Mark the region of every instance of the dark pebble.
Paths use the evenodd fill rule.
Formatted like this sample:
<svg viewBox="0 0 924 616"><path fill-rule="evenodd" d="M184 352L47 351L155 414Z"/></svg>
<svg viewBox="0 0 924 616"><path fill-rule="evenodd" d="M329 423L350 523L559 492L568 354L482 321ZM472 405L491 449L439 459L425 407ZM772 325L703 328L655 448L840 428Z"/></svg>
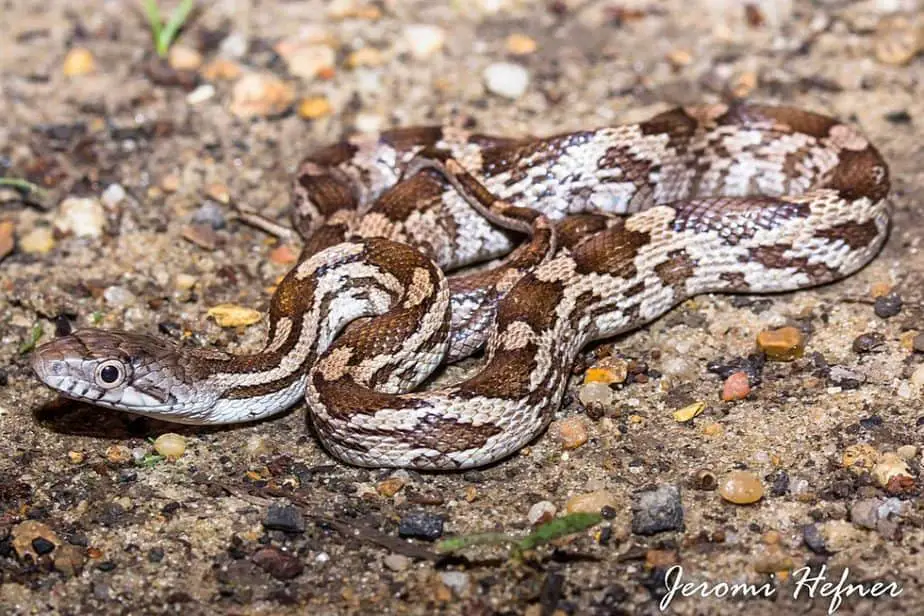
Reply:
<svg viewBox="0 0 924 616"><path fill-rule="evenodd" d="M612 527L608 526L605 526L600 529L598 536L598 545L607 545L611 539L613 532Z"/></svg>
<svg viewBox="0 0 924 616"><path fill-rule="evenodd" d="M859 423L862 428L869 430L882 426L883 422L882 416L874 415L869 417L861 419Z"/></svg>
<svg viewBox="0 0 924 616"><path fill-rule="evenodd" d="M874 311L877 316L884 319L896 316L901 311L903 304L902 298L897 293L891 293L879 297L875 300Z"/></svg>
<svg viewBox="0 0 924 616"><path fill-rule="evenodd" d="M116 567L116 563L109 561L104 561L97 564L96 568L100 571L104 572L108 572L113 571Z"/></svg>
<svg viewBox="0 0 924 616"><path fill-rule="evenodd" d="M165 555L164 550L159 547L152 547L148 552L147 557L149 562L154 563L160 563L163 559Z"/></svg>
<svg viewBox="0 0 924 616"><path fill-rule="evenodd" d="M817 524L810 524L803 527L803 540L806 546L814 553L823 555L829 553L825 545L823 536Z"/></svg>
<svg viewBox="0 0 924 616"><path fill-rule="evenodd" d="M615 509L608 505L606 505L601 508L600 513L603 518L610 520L615 518L617 513Z"/></svg>
<svg viewBox="0 0 924 616"><path fill-rule="evenodd" d="M7 372L1 369L0 370L0 387L5 387L9 384L9 380Z"/></svg>
<svg viewBox="0 0 924 616"><path fill-rule="evenodd" d="M767 482L771 485L770 491L770 495L777 497L786 495L790 490L790 479L788 473L783 470L777 470L766 477Z"/></svg>
<svg viewBox="0 0 924 616"><path fill-rule="evenodd" d="M42 537L35 537L31 543L32 547L39 556L51 553L55 548L55 544L48 540Z"/></svg>
<svg viewBox="0 0 924 616"><path fill-rule="evenodd" d="M604 591L602 596L597 604L601 608L613 608L623 603L629 598L629 594L623 586L617 584L607 587ZM612 613L610 612L600 612L603 613ZM621 613L619 612L611 612L614 613Z"/></svg>
<svg viewBox="0 0 924 616"><path fill-rule="evenodd" d="M641 535L652 535L663 531L684 530L683 511L679 487L672 485L664 485L656 489L638 493L632 505L632 532Z"/></svg>
<svg viewBox="0 0 924 616"><path fill-rule="evenodd" d="M162 507L161 512L164 516L168 518L177 512L180 508L180 503L173 501L168 503Z"/></svg>
<svg viewBox="0 0 924 616"><path fill-rule="evenodd" d="M423 511L413 511L406 514L400 518L398 532L399 536L403 538L414 538L429 541L434 541L442 536L444 524L444 518L439 515L430 513Z"/></svg>
<svg viewBox="0 0 924 616"><path fill-rule="evenodd" d="M64 315L59 315L54 319L55 329L55 337L61 337L69 335L73 329L70 320Z"/></svg>
<svg viewBox="0 0 924 616"><path fill-rule="evenodd" d="M873 351L884 343L884 335L878 332L871 332L862 334L853 340L852 346L853 352L860 354L868 353Z"/></svg>
<svg viewBox="0 0 924 616"><path fill-rule="evenodd" d="M283 580L291 579L301 574L304 568L303 564L298 558L275 547L266 547L259 550L253 555L252 560L255 563L276 579Z"/></svg>
<svg viewBox="0 0 924 616"><path fill-rule="evenodd" d="M909 124L913 119L907 110L901 109L903 110L892 111L885 114L885 119L889 122L895 124Z"/></svg>
<svg viewBox="0 0 924 616"><path fill-rule="evenodd" d="M264 528L271 530L277 530L289 533L300 533L304 532L306 527L304 517L299 509L290 505L271 505L268 509L266 516L263 522Z"/></svg>
<svg viewBox="0 0 924 616"><path fill-rule="evenodd" d="M227 224L225 216L220 205L213 201L205 201L194 213L191 221L195 224L209 225L213 230L218 230L224 228Z"/></svg>
<svg viewBox="0 0 924 616"><path fill-rule="evenodd" d="M725 379L737 372L745 372L752 387L760 385L762 381L762 373L766 360L764 354L754 353L744 358L740 357L736 357L727 361L721 360L713 360L707 364L707 370Z"/></svg>
<svg viewBox="0 0 924 616"><path fill-rule="evenodd" d="M924 353L924 333L918 334L912 339L912 346L913 350L917 352Z"/></svg>

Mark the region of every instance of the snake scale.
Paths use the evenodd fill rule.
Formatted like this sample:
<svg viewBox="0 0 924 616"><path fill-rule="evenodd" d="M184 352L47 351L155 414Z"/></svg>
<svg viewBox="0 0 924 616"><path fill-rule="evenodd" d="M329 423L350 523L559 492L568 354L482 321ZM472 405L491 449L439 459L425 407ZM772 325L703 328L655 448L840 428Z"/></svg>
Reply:
<svg viewBox="0 0 924 616"><path fill-rule="evenodd" d="M877 150L854 129L831 118L793 108L738 104L673 109L643 122L542 138L503 139L449 127L398 129L350 139L313 153L301 165L294 186L294 224L306 241L300 259L278 286L270 304L266 347L254 354L233 355L210 349L184 348L157 337L83 328L38 348L32 364L39 379L65 396L102 406L184 423L233 423L269 417L305 398L319 440L338 459L361 466L454 469L482 466L514 453L542 432L559 405L575 358L584 344L642 326L693 295L712 292L778 292L828 283L855 272L875 256L888 234L888 168ZM473 377L440 390L414 391L439 364L471 354L485 346L483 366ZM505 259L489 269L448 277L445 272L504 255Z"/></svg>

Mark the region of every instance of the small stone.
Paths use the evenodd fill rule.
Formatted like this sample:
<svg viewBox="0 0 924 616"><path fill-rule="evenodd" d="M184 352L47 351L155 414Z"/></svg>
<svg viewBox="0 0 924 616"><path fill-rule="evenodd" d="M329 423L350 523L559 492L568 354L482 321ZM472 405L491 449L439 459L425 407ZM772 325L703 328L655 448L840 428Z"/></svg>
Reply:
<svg viewBox="0 0 924 616"><path fill-rule="evenodd" d="M577 495L571 498L566 503L566 513L600 513L603 508L607 506L617 509L619 501L616 495L608 491L602 490Z"/></svg>
<svg viewBox="0 0 924 616"><path fill-rule="evenodd" d="M55 244L52 230L50 228L41 226L42 227L36 227L29 231L19 239L19 246L22 251L27 254L47 254L52 250Z"/></svg>
<svg viewBox="0 0 924 616"><path fill-rule="evenodd" d="M385 118L379 114L362 112L357 114L354 123L355 129L361 133L376 133L381 130L385 120Z"/></svg>
<svg viewBox="0 0 924 616"><path fill-rule="evenodd" d="M866 376L860 373L839 365L835 365L830 367L828 375L828 382L833 386L839 387L845 390L851 390L859 388L862 384L866 382Z"/></svg>
<svg viewBox="0 0 924 616"><path fill-rule="evenodd" d="M60 545L60 540L54 531L46 525L40 522L32 520L26 520L13 527L11 534L12 541L11 542L13 548L19 558L23 559L27 556L31 557L33 560L37 560L39 555L35 549L34 545L34 541L41 538L54 546Z"/></svg>
<svg viewBox="0 0 924 616"><path fill-rule="evenodd" d="M320 77L333 70L336 64L336 54L330 46L323 44L307 44L303 42L297 42L293 44L276 47L286 61L290 74L308 81Z"/></svg>
<svg viewBox="0 0 924 616"><path fill-rule="evenodd" d="M878 332L863 333L852 341L852 349L855 353L862 354L869 353L881 346L884 342L884 335Z"/></svg>
<svg viewBox="0 0 924 616"><path fill-rule="evenodd" d="M302 99L298 106L297 111L299 116L305 119L317 119L331 114L333 109L327 98L322 96L310 97Z"/></svg>
<svg viewBox="0 0 924 616"><path fill-rule="evenodd" d="M199 225L207 225L216 230L224 228L227 224L224 213L220 205L214 201L206 201L192 214L192 223ZM211 198L226 204L230 199L227 187L220 185L213 185L208 188L208 193Z"/></svg>
<svg viewBox="0 0 924 616"><path fill-rule="evenodd" d="M869 445L865 444L855 444L847 447L844 452L842 458L842 466L858 473L865 471L870 471L880 459L880 454L876 449Z"/></svg>
<svg viewBox="0 0 924 616"><path fill-rule="evenodd" d="M853 523L859 527L874 530L876 529L878 521L878 510L881 503L880 499L871 498L859 501L852 506L850 510L850 518Z"/></svg>
<svg viewBox="0 0 924 616"><path fill-rule="evenodd" d="M554 504L549 501L539 501L531 506L527 514L527 518L530 524L534 526L540 524L550 521L556 517L557 509Z"/></svg>
<svg viewBox="0 0 924 616"><path fill-rule="evenodd" d="M632 533L643 535L651 535L665 531L684 531L684 514L681 499L680 489L673 485L663 485L655 489L636 494L632 506Z"/></svg>
<svg viewBox="0 0 924 616"><path fill-rule="evenodd" d="M205 66L202 71L202 75L206 80L213 81L230 81L238 79L242 72L241 66L230 60L223 58L217 58Z"/></svg>
<svg viewBox="0 0 924 616"><path fill-rule="evenodd" d="M674 69L679 69L692 63L693 57L690 51L685 49L676 49L671 51L667 55L667 59Z"/></svg>
<svg viewBox="0 0 924 616"><path fill-rule="evenodd" d="M737 98L745 98L757 88L759 80L758 74L753 71L745 71L733 79L731 85L732 94Z"/></svg>
<svg viewBox="0 0 924 616"><path fill-rule="evenodd" d="M488 90L495 94L512 100L518 98L524 94L530 82L529 72L522 66L518 64L503 62L498 62L490 65L483 71L483 79Z"/></svg>
<svg viewBox="0 0 924 616"><path fill-rule="evenodd" d="M915 387L920 389L924 387L924 364L921 364L913 371L909 379L910 384Z"/></svg>
<svg viewBox="0 0 924 616"><path fill-rule="evenodd" d="M85 454L81 451L69 451L67 455L70 463L74 464L78 464L82 463L85 459Z"/></svg>
<svg viewBox="0 0 924 616"><path fill-rule="evenodd" d="M896 452L898 456L907 462L913 459L917 454L917 447L913 445L904 445L897 448Z"/></svg>
<svg viewBox="0 0 924 616"><path fill-rule="evenodd" d="M32 540L32 547L36 554L40 556L51 553L55 548L55 544L48 540L40 536Z"/></svg>
<svg viewBox="0 0 924 616"><path fill-rule="evenodd" d="M461 571L446 571L439 574L443 584L450 588L456 596L463 597L468 594L470 586L470 575Z"/></svg>
<svg viewBox="0 0 924 616"><path fill-rule="evenodd" d="M624 360L610 356L607 356L597 362L585 372L584 384L590 383L620 384L625 382L628 376L628 363Z"/></svg>
<svg viewBox="0 0 924 616"><path fill-rule="evenodd" d="M773 330L764 330L757 335L757 347L766 354L769 359L776 361L791 361L803 356L805 341L802 332L794 327L789 326Z"/></svg>
<svg viewBox="0 0 924 616"><path fill-rule="evenodd" d="M888 319L900 313L903 305L902 297L896 293L890 293L876 299L874 305L874 312L878 318Z"/></svg>
<svg viewBox="0 0 924 616"><path fill-rule="evenodd" d="M168 63L174 70L183 71L196 71L202 66L203 58L201 54L195 49L181 45L172 45L169 50L168 55Z"/></svg>
<svg viewBox="0 0 924 616"><path fill-rule="evenodd" d="M136 299L135 295L129 290L124 287L116 285L108 287L103 291L103 298L108 305L116 307L124 307L135 303Z"/></svg>
<svg viewBox="0 0 924 616"><path fill-rule="evenodd" d="M269 506L266 516L263 522L263 527L270 530L277 530L289 533L300 533L304 532L306 527L304 517L301 511L296 507L289 505L274 505Z"/></svg>
<svg viewBox="0 0 924 616"><path fill-rule="evenodd" d="M186 99L187 103L191 105L198 105L214 97L216 90L214 86L210 84L202 84L187 94Z"/></svg>
<svg viewBox="0 0 924 616"><path fill-rule="evenodd" d="M258 311L248 308L232 304L220 304L207 310L207 315L213 318L220 327L236 327L252 325L259 322L262 318L262 314Z"/></svg>
<svg viewBox="0 0 924 616"><path fill-rule="evenodd" d="M881 19L877 25L874 37L874 50L877 60L882 63L892 65L906 65L921 51L924 42L921 30L912 21L901 15L890 15Z"/></svg>
<svg viewBox="0 0 924 616"><path fill-rule="evenodd" d="M403 538L414 538L429 541L434 541L443 535L444 519L442 516L423 511L413 511L402 516L399 522L398 535Z"/></svg>
<svg viewBox="0 0 924 616"><path fill-rule="evenodd" d="M392 476L380 482L376 485L376 490L382 497L390 498L394 496L406 485L406 481L404 478L397 476Z"/></svg>
<svg viewBox="0 0 924 616"><path fill-rule="evenodd" d="M160 186L163 191L167 193L175 193L179 189L180 185L180 178L175 174L168 174L162 178L160 182Z"/></svg>
<svg viewBox="0 0 924 616"><path fill-rule="evenodd" d="M614 399L615 395L613 391L607 384L599 382L591 382L581 386L578 392L578 397L581 403L586 407L594 405L599 405L605 407L610 406Z"/></svg>
<svg viewBox="0 0 924 616"><path fill-rule="evenodd" d="M190 291L197 283L198 279L194 276L184 273L180 273L175 277L174 286L177 290L184 291Z"/></svg>
<svg viewBox="0 0 924 616"><path fill-rule="evenodd" d="M12 252L15 244L14 237L15 223L10 220L0 220L0 261L2 259Z"/></svg>
<svg viewBox="0 0 924 616"><path fill-rule="evenodd" d="M105 456L108 461L115 464L123 464L132 460L131 450L129 448L122 445L112 445L106 449Z"/></svg>
<svg viewBox="0 0 924 616"><path fill-rule="evenodd" d="M505 46L508 52L514 55L519 56L529 55L535 52L537 48L537 44L534 39L524 34L518 33L513 33L508 36L505 42Z"/></svg>
<svg viewBox="0 0 924 616"><path fill-rule="evenodd" d="M259 566L276 579L283 580L293 579L302 573L304 567L302 563L298 558L275 547L266 547L259 550L252 556L252 560Z"/></svg>
<svg viewBox="0 0 924 616"><path fill-rule="evenodd" d="M270 453L271 449L269 439L262 435L253 435L246 441L245 449L248 455L253 458Z"/></svg>
<svg viewBox="0 0 924 616"><path fill-rule="evenodd" d="M679 562L679 556L676 550L667 550L649 549L645 555L645 565L647 569L667 569Z"/></svg>
<svg viewBox="0 0 924 616"><path fill-rule="evenodd" d="M63 63L63 72L67 77L82 76L96 71L95 59L93 55L88 49L78 47L70 50L65 57Z"/></svg>
<svg viewBox="0 0 924 616"><path fill-rule="evenodd" d="M924 333L921 333L914 336L912 340L912 349L917 352L924 353Z"/></svg>
<svg viewBox="0 0 924 616"><path fill-rule="evenodd" d="M393 554L395 553L387 555L383 560L384 565L389 569L396 572L404 571L409 568L411 564L411 559L406 556L399 554Z"/></svg>
<svg viewBox="0 0 924 616"><path fill-rule="evenodd" d="M407 43L413 57L417 59L427 59L442 48L445 42L445 33L443 29L436 26L424 24L412 24L405 27L403 32L404 38Z"/></svg>
<svg viewBox="0 0 924 616"><path fill-rule="evenodd" d="M741 400L747 397L750 392L750 386L746 372L737 372L729 376L726 380L723 386L722 397L722 401L732 401Z"/></svg>
<svg viewBox="0 0 924 616"><path fill-rule="evenodd" d="M803 541L808 548L814 553L824 555L829 553L825 545L824 537L818 524L810 524L803 527L802 531L803 535Z"/></svg>
<svg viewBox="0 0 924 616"><path fill-rule="evenodd" d="M79 237L98 237L102 234L105 223L105 213L101 205L95 198L68 197L60 204L58 214L54 222L55 228L64 233L71 233Z"/></svg>
<svg viewBox="0 0 924 616"><path fill-rule="evenodd" d="M226 58L242 58L247 52L249 45L247 38L242 32L233 32L224 38L219 46L219 53Z"/></svg>
<svg viewBox="0 0 924 616"><path fill-rule="evenodd" d="M864 541L865 537L849 522L842 520L831 520L822 524L821 533L825 549L830 552L839 552L857 545Z"/></svg>
<svg viewBox="0 0 924 616"><path fill-rule="evenodd" d="M583 418L578 416L572 416L561 421L559 425L559 438L562 448L566 450L575 449L586 443L588 439L588 434L586 424Z"/></svg>
<svg viewBox="0 0 924 616"><path fill-rule="evenodd" d="M706 403L702 401L697 401L686 406L678 410L673 412L673 419L679 423L684 423L690 421L702 413L706 407Z"/></svg>
<svg viewBox="0 0 924 616"><path fill-rule="evenodd" d="M895 453L887 452L881 455L878 462L873 467L871 473L873 477L881 486L886 487L892 479L899 476L904 477L910 477L911 473L905 461Z"/></svg>
<svg viewBox="0 0 924 616"><path fill-rule="evenodd" d="M774 544L772 545L765 545L758 548L754 557L754 569L757 573L770 574L791 570L794 566L794 562L791 556L786 553L779 545Z"/></svg>
<svg viewBox="0 0 924 616"><path fill-rule="evenodd" d="M384 63L384 58L382 52L375 48L370 46L365 46L351 53L346 60L346 65L351 68L366 67L374 67L379 66Z"/></svg>
<svg viewBox="0 0 924 616"><path fill-rule="evenodd" d="M290 265L294 263L298 260L299 254L290 244L281 244L273 249L269 254L269 260L274 263L282 265Z"/></svg>
<svg viewBox="0 0 924 616"><path fill-rule="evenodd" d="M294 87L271 74L263 73L248 73L235 83L232 92L231 112L240 117L247 118L258 116L272 116L279 115L288 110L294 101L295 97Z"/></svg>
<svg viewBox="0 0 924 616"><path fill-rule="evenodd" d="M706 491L711 491L716 489L718 485L718 480L715 474L711 471L707 469L701 469L694 475L692 484L695 489Z"/></svg>
<svg viewBox="0 0 924 616"><path fill-rule="evenodd" d="M127 194L126 190L118 183L112 183L103 192L100 199L103 205L109 208L114 208L126 199Z"/></svg>
<svg viewBox="0 0 924 616"><path fill-rule="evenodd" d="M203 249L211 251L215 250L218 244L218 236L215 231L210 225L204 224L192 224L184 227L182 231L182 237L187 240Z"/></svg>
<svg viewBox="0 0 924 616"><path fill-rule="evenodd" d="M67 544L63 544L56 549L53 559L54 568L66 576L71 577L79 575L83 568L86 561L86 557L83 549L77 546Z"/></svg>
<svg viewBox="0 0 924 616"><path fill-rule="evenodd" d="M719 493L723 499L732 503L742 505L755 503L763 497L764 491L761 481L754 473L743 471L731 471L721 482L719 486Z"/></svg>
<svg viewBox="0 0 924 616"><path fill-rule="evenodd" d="M186 448L186 440L183 436L173 433L166 433L157 437L153 444L155 451L169 460L176 460L184 455Z"/></svg>

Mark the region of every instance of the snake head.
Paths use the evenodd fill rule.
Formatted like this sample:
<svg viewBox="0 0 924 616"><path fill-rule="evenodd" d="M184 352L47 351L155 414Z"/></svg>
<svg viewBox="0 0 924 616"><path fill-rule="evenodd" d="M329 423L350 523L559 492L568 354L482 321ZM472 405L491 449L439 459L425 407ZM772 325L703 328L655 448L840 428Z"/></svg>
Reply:
<svg viewBox="0 0 924 616"><path fill-rule="evenodd" d="M182 374L180 349L170 342L150 336L105 330L82 329L44 344L35 351L32 358L32 368L41 381L65 397L109 408L147 414L167 412L177 405L177 395L184 392L185 386L177 376Z"/></svg>

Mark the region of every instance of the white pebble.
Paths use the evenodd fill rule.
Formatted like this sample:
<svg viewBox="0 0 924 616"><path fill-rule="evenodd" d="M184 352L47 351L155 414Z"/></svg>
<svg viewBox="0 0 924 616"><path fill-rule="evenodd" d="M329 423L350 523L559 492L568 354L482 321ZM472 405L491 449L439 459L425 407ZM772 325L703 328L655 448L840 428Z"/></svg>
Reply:
<svg viewBox="0 0 924 616"><path fill-rule="evenodd" d="M173 433L165 433L156 438L153 445L156 452L169 459L176 460L184 454L186 447L186 441L183 436Z"/></svg>
<svg viewBox="0 0 924 616"><path fill-rule="evenodd" d="M114 286L107 287L103 293L103 297L107 304L114 306L125 306L130 304L134 301L135 297L133 293L124 287L114 285Z"/></svg>
<svg viewBox="0 0 924 616"><path fill-rule="evenodd" d="M124 188L119 183L112 183L103 192L101 196L101 200L104 205L109 208L115 207L125 199L127 194Z"/></svg>
<svg viewBox="0 0 924 616"><path fill-rule="evenodd" d="M193 105L201 104L214 96L216 92L215 87L211 84L204 84L199 86L187 95L186 99L188 104Z"/></svg>
<svg viewBox="0 0 924 616"><path fill-rule="evenodd" d="M468 591L470 582L469 574L459 571L447 571L440 574L442 583L451 589L458 596L464 596Z"/></svg>
<svg viewBox="0 0 924 616"><path fill-rule="evenodd" d="M410 48L412 55L418 59L425 59L430 57L434 53L443 47L445 40L445 32L440 28L432 25L420 24L413 24L405 27L404 32L404 36Z"/></svg>
<svg viewBox="0 0 924 616"><path fill-rule="evenodd" d="M221 42L219 49L221 55L228 58L241 58L246 54L248 47L248 42L246 37L241 33L236 32L229 35Z"/></svg>
<svg viewBox="0 0 924 616"><path fill-rule="evenodd" d="M387 568L393 571L401 571L407 569L411 564L411 560L406 556L399 554L390 554L384 558L383 562Z"/></svg>
<svg viewBox="0 0 924 616"><path fill-rule="evenodd" d="M924 364L921 364L915 369L910 378L911 384L915 387L920 388L924 387Z"/></svg>
<svg viewBox="0 0 924 616"><path fill-rule="evenodd" d="M384 122L384 118L380 115L368 113L358 113L355 119L355 127L357 131L364 133L372 133L379 132Z"/></svg>
<svg viewBox="0 0 924 616"><path fill-rule="evenodd" d="M531 525L535 525L541 522L549 521L554 518L557 512L557 509L554 504L549 501L539 501L531 506L528 512L527 517Z"/></svg>
<svg viewBox="0 0 924 616"><path fill-rule="evenodd" d="M498 62L490 65L483 71L483 77L486 86L489 91L500 96L511 99L519 98L526 90L529 84L530 78L528 71L522 65L506 62Z"/></svg>
<svg viewBox="0 0 924 616"><path fill-rule="evenodd" d="M609 405L612 401L614 397L614 393L607 384L600 382L592 382L581 385L578 396L583 405L588 406L595 404L599 404L605 406Z"/></svg>
<svg viewBox="0 0 924 616"><path fill-rule="evenodd" d="M101 205L97 200L90 198L69 197L60 204L58 217L55 222L56 228L65 233L70 232L79 237L96 237L101 236L105 222L105 214Z"/></svg>

